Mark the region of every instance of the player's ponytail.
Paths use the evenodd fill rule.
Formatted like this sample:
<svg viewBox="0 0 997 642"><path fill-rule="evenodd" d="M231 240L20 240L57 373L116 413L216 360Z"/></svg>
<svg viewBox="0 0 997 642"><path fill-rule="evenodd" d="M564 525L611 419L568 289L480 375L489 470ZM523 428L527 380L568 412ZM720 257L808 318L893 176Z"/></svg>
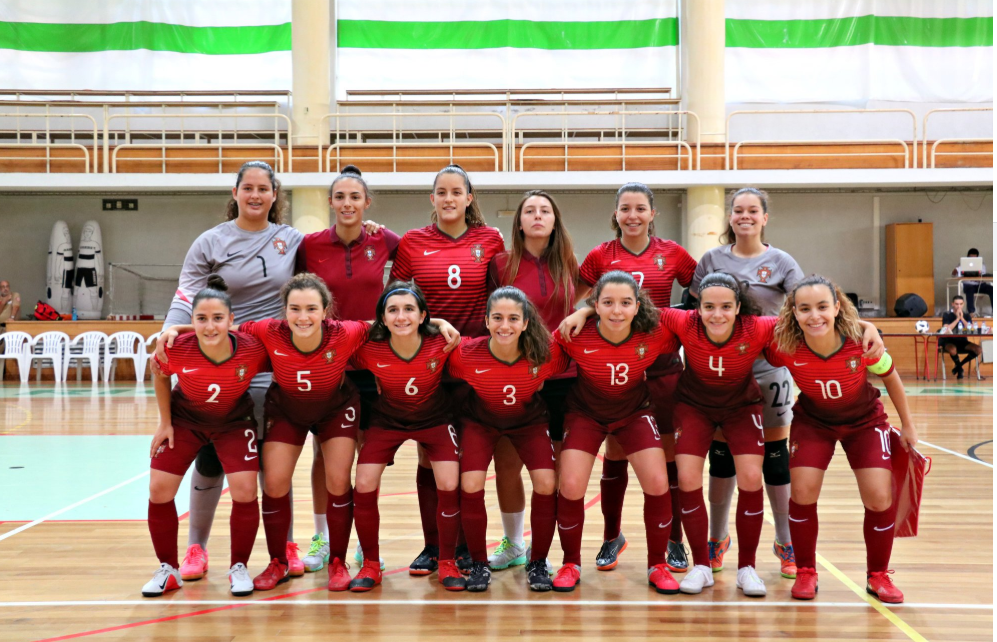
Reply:
<svg viewBox="0 0 997 642"><path fill-rule="evenodd" d="M206 287L200 290L194 297L191 305L193 311L202 300L215 299L221 301L230 312L231 310L231 299L227 292L228 286L222 277L216 274L212 274L208 276Z"/></svg>
<svg viewBox="0 0 997 642"><path fill-rule="evenodd" d="M415 298L419 311L425 313L425 317L418 327L419 334L423 336L431 336L439 334L439 329L430 323L430 315L425 297L422 291L414 281L407 281L395 280L387 285L377 301L375 313L375 319L369 331L369 339L373 341L382 341L390 338L390 331L384 323L384 315L388 299L395 295L410 295Z"/></svg>
<svg viewBox="0 0 997 642"><path fill-rule="evenodd" d="M452 164L445 167L439 171L434 180L433 189L435 193L436 185L440 177L445 174L456 174L461 177L464 183L468 194L472 197L472 201L467 207L465 211L465 222L468 228L481 227L485 226L486 222L481 212L473 186L467 173L460 165ZM434 225L438 223L438 217L435 208L431 214L431 221Z"/></svg>
<svg viewBox="0 0 997 642"><path fill-rule="evenodd" d="M353 179L360 183L363 189L365 200L371 199L372 195L368 185L363 177L360 169L354 165L350 164L343 168L341 173L331 182L329 193L330 197L332 197L337 183L342 180L347 179Z"/></svg>
<svg viewBox="0 0 997 642"><path fill-rule="evenodd" d="M832 281L820 275L811 275L797 283L787 297L779 313L777 324L774 331L774 337L779 351L786 354L792 354L805 339L803 330L795 316L796 295L801 287L825 287L831 295L833 302L839 304L839 310L834 322L834 331L847 339L861 341L864 333L858 312L848 297Z"/></svg>
<svg viewBox="0 0 997 642"><path fill-rule="evenodd" d="M551 335L539 313L536 307L521 290L512 286L504 286L495 290L488 299L486 307L486 318L490 315L493 306L498 300L503 299L509 300L519 305L522 311L523 319L527 324L519 338L519 350L532 366L539 366L550 360L550 351Z"/></svg>
<svg viewBox="0 0 997 642"><path fill-rule="evenodd" d="M633 332L649 332L658 326L660 321L660 314L651 299L647 291L639 288L637 283L631 274L618 270L613 270L602 275L597 282L585 303L590 307L597 310L596 304L604 287L609 284L625 285L631 288L638 305L637 312L632 321L631 326Z"/></svg>

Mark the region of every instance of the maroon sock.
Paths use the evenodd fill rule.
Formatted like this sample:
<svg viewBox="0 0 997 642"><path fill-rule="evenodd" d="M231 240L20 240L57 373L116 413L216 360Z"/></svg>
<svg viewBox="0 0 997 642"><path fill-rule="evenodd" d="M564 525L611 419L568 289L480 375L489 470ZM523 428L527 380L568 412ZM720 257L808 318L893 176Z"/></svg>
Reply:
<svg viewBox="0 0 997 642"><path fill-rule="evenodd" d="M354 518L359 542L363 551L364 560L379 561L379 524L378 491L362 492L354 490L353 494L354 508Z"/></svg>
<svg viewBox="0 0 997 642"><path fill-rule="evenodd" d="M681 511L684 526L695 565L709 566L708 535L708 517L703 495L703 489L701 487L692 491L680 491Z"/></svg>
<svg viewBox="0 0 997 642"><path fill-rule="evenodd" d="M262 518L266 539L269 558L276 559L283 564L287 565L286 549L287 535L291 520L291 503L289 493L277 498L269 496L265 491L262 495Z"/></svg>
<svg viewBox="0 0 997 642"><path fill-rule="evenodd" d="M608 541L617 538L621 532L621 526L623 505L628 482L628 461L604 459L602 475L600 480L601 494L601 508L604 518L604 540Z"/></svg>
<svg viewBox="0 0 997 642"><path fill-rule="evenodd" d="M755 567L755 558L764 518L764 490L748 491L738 488L737 512L735 521L738 543L738 568L749 566Z"/></svg>
<svg viewBox="0 0 997 642"><path fill-rule="evenodd" d="M665 563L670 530L673 520L671 498L667 492L662 495L654 496L644 493L644 521L647 540L647 550L648 568Z"/></svg>
<svg viewBox="0 0 997 642"><path fill-rule="evenodd" d="M866 508L863 529L867 552L867 568L868 572L886 571L889 565L895 534L895 509L891 508L884 511L876 512Z"/></svg>
<svg viewBox="0 0 997 642"><path fill-rule="evenodd" d="M335 495L328 493L326 517L329 528L330 560L336 558L345 561L354 518L353 495L353 489L348 489L344 495Z"/></svg>
<svg viewBox="0 0 997 642"><path fill-rule="evenodd" d="M671 531L669 535L670 540L676 542L683 542L681 515L681 505L680 494L678 486L678 475L676 462L672 462L666 462L667 471L669 482L669 493L671 505L672 517Z"/></svg>
<svg viewBox="0 0 997 642"><path fill-rule="evenodd" d="M556 501L557 511L558 532L564 554L563 564L570 564L581 565L581 544L583 527L585 518L584 497L576 500L569 500L559 495Z"/></svg>
<svg viewBox="0 0 997 642"><path fill-rule="evenodd" d="M260 509L258 501L254 497L253 501L245 502L232 501L232 511L230 517L231 565L242 563L248 566L248 561L251 555L259 527L260 519ZM285 550L286 548L287 525L279 536L283 539Z"/></svg>
<svg viewBox="0 0 997 642"><path fill-rule="evenodd" d="M485 492L483 490L471 493L461 491L460 498L461 521L471 556L474 561L487 562L486 532L487 526L487 514L485 506Z"/></svg>
<svg viewBox="0 0 997 642"><path fill-rule="evenodd" d="M819 527L817 503L805 505L797 504L790 498L789 507L789 526L792 539L796 562L798 568L816 568L816 546Z"/></svg>
<svg viewBox="0 0 997 642"><path fill-rule="evenodd" d="M179 569L177 537L178 537L178 516L174 499L168 502L156 504L150 501L148 507L148 526L155 552L160 563L170 564L174 569Z"/></svg>
<svg viewBox="0 0 997 642"><path fill-rule="evenodd" d="M544 560L548 557L552 542L556 525L556 494L543 495L533 491L531 499L530 525L532 534L532 546L531 561Z"/></svg>
<svg viewBox="0 0 997 642"><path fill-rule="evenodd" d="M437 522L438 496L433 469L417 466L416 483L422 527L426 546L439 546L439 534Z"/></svg>
<svg viewBox="0 0 997 642"><path fill-rule="evenodd" d="M439 560L454 560L459 527L461 518L460 513L460 498L457 489L448 491L437 488L438 508L436 519L439 536Z"/></svg>

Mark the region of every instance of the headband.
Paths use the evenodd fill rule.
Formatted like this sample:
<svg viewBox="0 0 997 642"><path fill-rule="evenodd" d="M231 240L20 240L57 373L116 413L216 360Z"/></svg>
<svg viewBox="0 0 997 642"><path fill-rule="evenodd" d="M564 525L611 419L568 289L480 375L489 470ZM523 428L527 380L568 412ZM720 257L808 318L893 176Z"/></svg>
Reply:
<svg viewBox="0 0 997 642"><path fill-rule="evenodd" d="M413 290L405 288L398 288L388 292L384 297L385 303L389 297L398 293L407 293L412 295L418 302L420 299L419 295L414 292Z"/></svg>
<svg viewBox="0 0 997 642"><path fill-rule="evenodd" d="M729 289L734 292L736 296L739 296L740 292L739 288L736 286L732 286L725 282L719 282L713 283L713 282L705 284L705 285L701 283L700 290L711 287L723 287Z"/></svg>

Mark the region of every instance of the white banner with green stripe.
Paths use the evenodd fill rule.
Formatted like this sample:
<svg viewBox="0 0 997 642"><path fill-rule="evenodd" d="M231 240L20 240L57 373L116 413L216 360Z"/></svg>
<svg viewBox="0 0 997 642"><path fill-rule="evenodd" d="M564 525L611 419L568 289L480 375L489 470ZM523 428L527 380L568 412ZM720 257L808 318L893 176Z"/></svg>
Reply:
<svg viewBox="0 0 997 642"><path fill-rule="evenodd" d="M991 102L993 98L993 0L788 0L727 0L725 74L727 103L853 102L880 101L925 102Z"/></svg>

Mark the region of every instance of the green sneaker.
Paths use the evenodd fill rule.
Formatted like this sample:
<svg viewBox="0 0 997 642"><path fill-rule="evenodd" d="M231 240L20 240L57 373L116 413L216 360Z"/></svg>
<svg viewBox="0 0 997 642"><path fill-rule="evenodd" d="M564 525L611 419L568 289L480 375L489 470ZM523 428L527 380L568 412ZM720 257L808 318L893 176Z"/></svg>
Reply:
<svg viewBox="0 0 997 642"><path fill-rule="evenodd" d="M303 560L305 571L310 572L317 572L322 570L329 561L330 557L330 547L328 541L323 533L318 533L313 536L309 550Z"/></svg>
<svg viewBox="0 0 997 642"><path fill-rule="evenodd" d="M361 546L358 542L354 556L354 559L361 567L364 563L364 558ZM380 568L382 572L386 569L386 565L383 557L379 557Z"/></svg>
<svg viewBox="0 0 997 642"><path fill-rule="evenodd" d="M526 548L525 544L516 544L504 536L501 542L495 551L488 559L489 567L493 570L500 570L515 566L525 565L528 560L526 554Z"/></svg>

